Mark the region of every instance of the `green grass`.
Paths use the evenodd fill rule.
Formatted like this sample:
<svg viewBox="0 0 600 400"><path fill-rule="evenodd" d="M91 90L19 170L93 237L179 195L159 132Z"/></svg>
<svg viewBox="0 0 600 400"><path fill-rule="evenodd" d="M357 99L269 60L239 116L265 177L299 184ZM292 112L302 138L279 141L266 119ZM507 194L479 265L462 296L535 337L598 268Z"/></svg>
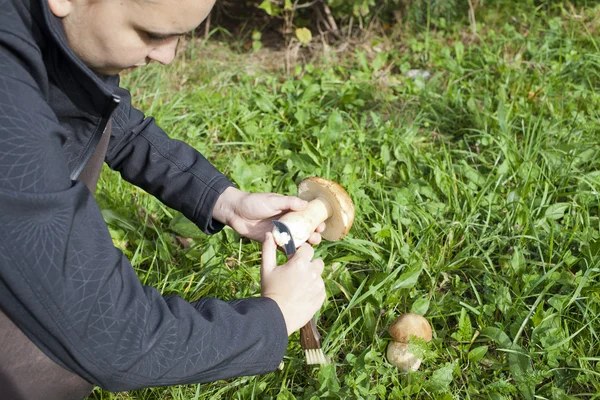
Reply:
<svg viewBox="0 0 600 400"><path fill-rule="evenodd" d="M336 180L351 193L356 205L356 220L349 236L340 242L318 245L316 254L325 260L328 296L319 318L325 350L335 363L322 369L305 366L297 334L291 337L283 369L268 375L207 384L142 390L112 395L97 388L91 399L310 399L315 398L418 399L598 399L600 391L600 98L600 8L588 8L580 15L554 1L537 6L482 7L477 15L477 37L469 25L399 28L385 36L372 37L365 45L297 68L291 75L257 65L257 55L240 55L211 43L188 48L171 68L155 66L126 75L124 84L136 94L136 104L159 121L166 132L195 146L243 190L294 194L297 181L314 174ZM211 237L204 236L179 215L105 169L98 197L116 244L130 257L142 282L193 301L205 295L229 299L259 295L260 245L243 241L230 229ZM424 314L433 326L434 340L426 346L415 344L426 358L418 373L401 374L385 360L388 325L407 310ZM403 74L410 68L427 69L434 74L428 81L407 79ZM191 249L180 246L176 235L193 238Z"/></svg>

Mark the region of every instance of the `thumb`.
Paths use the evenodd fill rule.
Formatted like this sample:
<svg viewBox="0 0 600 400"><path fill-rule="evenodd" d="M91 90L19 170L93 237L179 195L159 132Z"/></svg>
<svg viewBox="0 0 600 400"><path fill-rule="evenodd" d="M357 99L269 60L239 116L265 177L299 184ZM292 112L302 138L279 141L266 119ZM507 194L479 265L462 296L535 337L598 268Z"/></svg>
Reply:
<svg viewBox="0 0 600 400"><path fill-rule="evenodd" d="M262 256L261 273L269 273L274 270L277 265L276 262L276 255L277 247L271 232L267 232L265 235L265 239L262 246Z"/></svg>
<svg viewBox="0 0 600 400"><path fill-rule="evenodd" d="M301 211L307 208L308 204L308 201L307 201L295 196L288 196L286 197L287 203L287 208L292 211Z"/></svg>
<svg viewBox="0 0 600 400"><path fill-rule="evenodd" d="M308 202L296 196L289 196L277 195L272 197L271 203L271 207L272 207L280 212L298 211L302 211L308 206Z"/></svg>

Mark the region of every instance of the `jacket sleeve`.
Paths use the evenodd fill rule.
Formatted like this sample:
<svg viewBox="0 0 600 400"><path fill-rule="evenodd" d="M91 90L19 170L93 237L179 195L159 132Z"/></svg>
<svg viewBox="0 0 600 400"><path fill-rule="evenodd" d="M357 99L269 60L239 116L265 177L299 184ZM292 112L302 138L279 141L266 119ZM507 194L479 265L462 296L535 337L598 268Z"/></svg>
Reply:
<svg viewBox="0 0 600 400"><path fill-rule="evenodd" d="M237 376L259 374L277 369L287 346L285 323L275 301L260 297L228 302L207 298L191 304L178 297L164 297L154 288L142 286L128 260L114 246L95 200L83 183L71 180L62 145L65 133L45 99L41 56L34 44L18 43L19 52L0 39L0 228L0 306L35 344L54 360L90 381L113 392L145 387L210 381ZM215 174L202 178L194 175L204 161L198 158L187 166L190 182L207 178L207 186L200 191L200 203L214 196L215 182L224 180ZM148 158L168 144L151 151L151 142L159 139L143 130L138 138L121 147L113 161L120 166L120 154L143 140L148 140ZM155 174L169 174L174 165L159 172L130 171L128 176L137 182L145 180L150 186ZM167 191L158 184L154 192ZM163 199L174 195L162 193ZM185 179L177 172L177 179ZM130 160L128 169L134 169Z"/></svg>
<svg viewBox="0 0 600 400"><path fill-rule="evenodd" d="M222 174L199 152L184 142L169 138L152 117L145 117L143 113L131 106L131 94L123 88L118 88L117 92L121 99L120 105L113 114L113 130L106 158L107 163L111 169L118 171L124 179L153 195L167 205L181 212L189 219L197 224L205 233L212 234L222 229L223 225L212 218L212 211L217 200L224 190L234 185Z"/></svg>

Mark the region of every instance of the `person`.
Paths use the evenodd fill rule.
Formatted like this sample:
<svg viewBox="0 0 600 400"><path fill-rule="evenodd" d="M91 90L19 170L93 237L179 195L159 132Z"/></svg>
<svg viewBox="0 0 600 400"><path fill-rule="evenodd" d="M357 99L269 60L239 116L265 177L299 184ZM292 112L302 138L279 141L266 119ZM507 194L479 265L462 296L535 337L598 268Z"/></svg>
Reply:
<svg viewBox="0 0 600 400"><path fill-rule="evenodd" d="M1 0L0 5L0 230L0 391L6 399L79 399L90 395L94 384L111 391L212 381L238 376L262 374L275 370L283 359L289 335L308 322L324 301L323 261L315 257L311 245L303 245L285 265L276 266L276 246L270 233L272 219L288 211L304 209L307 203L297 197L240 191L191 146L169 138L153 119L131 106L130 93L119 87L119 72L154 61L167 65L173 60L179 36L199 25L213 6L214 0ZM243 236L263 242L260 296L227 302L209 297L190 303L177 296L162 296L155 288L143 286L125 256L115 248L93 195L103 161L131 184L138 186L195 222L206 234L214 234L227 225ZM321 225L310 238L310 244L319 244Z"/></svg>

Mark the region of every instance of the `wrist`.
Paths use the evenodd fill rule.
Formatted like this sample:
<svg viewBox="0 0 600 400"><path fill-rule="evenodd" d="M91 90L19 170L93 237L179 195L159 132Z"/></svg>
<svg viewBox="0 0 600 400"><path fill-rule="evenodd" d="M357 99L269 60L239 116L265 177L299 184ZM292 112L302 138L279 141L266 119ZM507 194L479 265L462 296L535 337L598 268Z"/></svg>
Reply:
<svg viewBox="0 0 600 400"><path fill-rule="evenodd" d="M236 204L238 204L245 192L242 191L234 187L228 187L220 196L216 202L212 212L212 218L221 223L227 225L231 225L232 222L236 215Z"/></svg>
<svg viewBox="0 0 600 400"><path fill-rule="evenodd" d="M263 295L263 297L268 298L275 302L275 303L279 309L280 312L286 328L287 334L289 337L295 331L292 327L292 323L286 315L284 311L284 299L278 298L280 297L276 295L272 295L266 294L268 295Z"/></svg>

